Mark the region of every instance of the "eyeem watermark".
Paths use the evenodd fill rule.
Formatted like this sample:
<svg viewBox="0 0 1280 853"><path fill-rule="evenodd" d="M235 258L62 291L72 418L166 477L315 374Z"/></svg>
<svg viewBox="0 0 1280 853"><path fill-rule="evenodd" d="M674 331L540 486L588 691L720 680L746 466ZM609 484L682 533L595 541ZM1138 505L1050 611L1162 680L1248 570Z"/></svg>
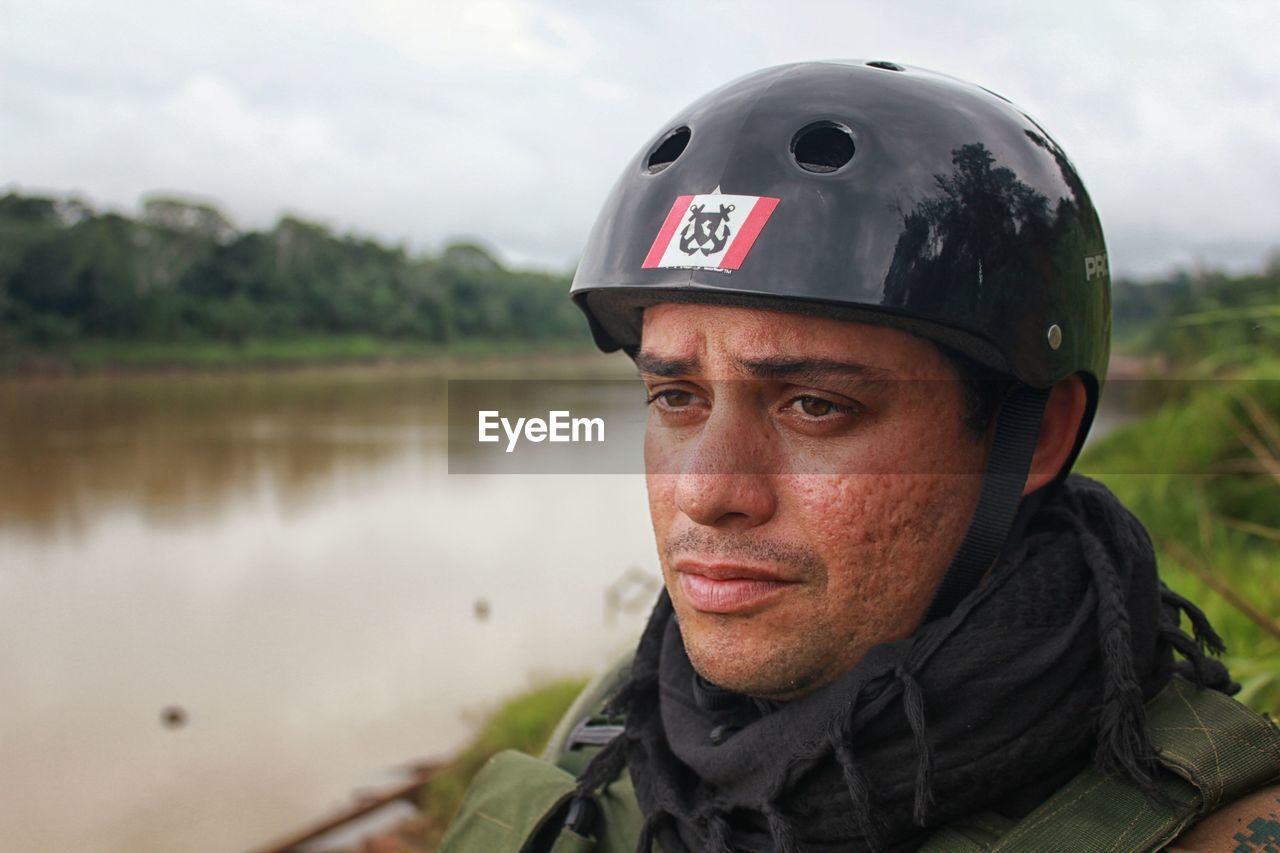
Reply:
<svg viewBox="0 0 1280 853"><path fill-rule="evenodd" d="M563 410L549 411L546 419L518 417L514 423L496 410L480 410L478 414L478 441L484 443L500 442L499 426L507 439L505 452L512 453L522 437L526 440L535 443L546 441L555 442L605 442L605 426L603 418L572 417L571 411Z"/></svg>
<svg viewBox="0 0 1280 853"><path fill-rule="evenodd" d="M538 474L633 473L643 470L643 440L647 414L645 387L638 379L465 379L448 381L448 465L450 474Z"/></svg>

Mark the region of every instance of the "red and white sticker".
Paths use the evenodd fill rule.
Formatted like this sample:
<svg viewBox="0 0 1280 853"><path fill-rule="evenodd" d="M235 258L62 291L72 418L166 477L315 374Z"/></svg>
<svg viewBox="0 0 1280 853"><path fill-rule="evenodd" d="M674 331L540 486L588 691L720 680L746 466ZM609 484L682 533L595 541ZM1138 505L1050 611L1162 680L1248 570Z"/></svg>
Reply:
<svg viewBox="0 0 1280 853"><path fill-rule="evenodd" d="M710 194L678 196L643 262L642 268L706 268L729 271L739 268L779 202L778 198L721 194L718 189Z"/></svg>

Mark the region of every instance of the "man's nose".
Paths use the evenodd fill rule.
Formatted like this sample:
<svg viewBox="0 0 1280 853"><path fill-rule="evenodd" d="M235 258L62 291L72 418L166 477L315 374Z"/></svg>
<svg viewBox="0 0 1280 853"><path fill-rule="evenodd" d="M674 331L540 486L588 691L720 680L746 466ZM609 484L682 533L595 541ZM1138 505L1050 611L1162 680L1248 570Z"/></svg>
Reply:
<svg viewBox="0 0 1280 853"><path fill-rule="evenodd" d="M772 451L769 434L763 426L728 411L713 411L695 440L686 446L680 462L675 494L676 507L696 523L709 526L748 528L763 524L771 518L776 508L775 484L769 468Z"/></svg>

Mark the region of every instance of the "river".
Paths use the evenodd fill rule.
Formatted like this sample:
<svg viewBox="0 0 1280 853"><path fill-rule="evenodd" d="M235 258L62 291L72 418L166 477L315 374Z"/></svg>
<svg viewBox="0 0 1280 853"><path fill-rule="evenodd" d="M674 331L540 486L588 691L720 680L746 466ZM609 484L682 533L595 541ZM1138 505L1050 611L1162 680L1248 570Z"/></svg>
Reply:
<svg viewBox="0 0 1280 853"><path fill-rule="evenodd" d="M622 598L651 599L634 576L658 577L640 475L449 475L445 449L445 381L440 369L420 367L0 382L0 757L5 794L0 800L0 850L217 851L244 849L316 818L397 763L446 755L466 739L477 718L502 698L544 678L592 673L634 642L645 613L605 607L606 591L623 577Z"/></svg>

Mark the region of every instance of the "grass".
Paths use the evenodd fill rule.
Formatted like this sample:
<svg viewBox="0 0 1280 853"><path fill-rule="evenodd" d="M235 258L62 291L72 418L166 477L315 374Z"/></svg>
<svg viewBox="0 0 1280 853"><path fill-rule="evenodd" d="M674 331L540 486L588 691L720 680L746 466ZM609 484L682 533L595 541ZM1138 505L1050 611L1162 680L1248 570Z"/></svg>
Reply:
<svg viewBox="0 0 1280 853"><path fill-rule="evenodd" d="M1165 583L1202 607L1224 640L1228 650L1224 660L1243 687L1239 698L1259 711L1280 714L1280 577L1280 383L1268 378L1280 375L1275 362L1258 364L1226 381L1174 384L1171 396L1157 412L1110 435L1084 454L1078 469L1108 485L1146 525L1156 546Z"/></svg>

